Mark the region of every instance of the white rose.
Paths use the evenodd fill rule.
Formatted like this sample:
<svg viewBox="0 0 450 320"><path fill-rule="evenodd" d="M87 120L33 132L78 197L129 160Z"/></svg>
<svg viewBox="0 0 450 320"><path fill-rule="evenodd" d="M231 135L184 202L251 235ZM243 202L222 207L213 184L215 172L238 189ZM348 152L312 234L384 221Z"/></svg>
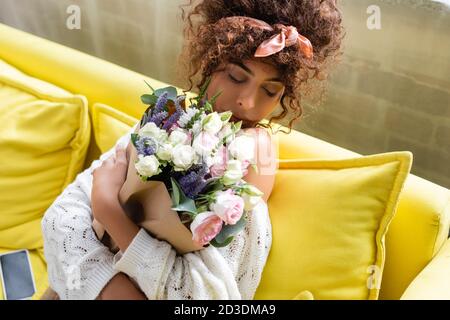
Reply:
<svg viewBox="0 0 450 320"><path fill-rule="evenodd" d="M135 167L139 174L143 176L150 177L157 174L161 172L160 168L159 167L160 164L157 158L153 155L148 156L138 155L138 162L135 163Z"/></svg>
<svg viewBox="0 0 450 320"><path fill-rule="evenodd" d="M246 135L242 135L237 137L229 144L228 149L233 158L242 161L247 160L251 162L253 160L255 151L255 141L253 137Z"/></svg>
<svg viewBox="0 0 450 320"><path fill-rule="evenodd" d="M189 141L189 136L185 130L178 128L174 130L173 130L170 135L169 138L169 142L174 146L180 144L184 144Z"/></svg>
<svg viewBox="0 0 450 320"><path fill-rule="evenodd" d="M243 176L242 167L241 162L238 160L229 160L227 163L227 167L223 177L222 180L225 186L226 185L231 185L235 183L240 181Z"/></svg>
<svg viewBox="0 0 450 320"><path fill-rule="evenodd" d="M161 143L167 140L167 133L166 131L159 128L156 124L152 122L148 122L140 129L138 133L140 136L144 136L153 138L157 140L157 141Z"/></svg>
<svg viewBox="0 0 450 320"><path fill-rule="evenodd" d="M179 144L180 145L175 146L172 151L172 160L175 166L175 171L184 171L188 169L194 163L196 159L196 155L195 150L191 147L192 146Z"/></svg>
<svg viewBox="0 0 450 320"><path fill-rule="evenodd" d="M202 132L198 134L196 138L194 140L192 146L197 153L199 155L203 157L207 157L211 155L212 151L217 145L219 141L218 137L206 131L202 131Z"/></svg>
<svg viewBox="0 0 450 320"><path fill-rule="evenodd" d="M160 146L158 150L157 155L159 159L167 161L171 159L172 155L173 146L170 144L164 144Z"/></svg>
<svg viewBox="0 0 450 320"><path fill-rule="evenodd" d="M205 117L202 122L203 127L203 131L204 130L212 134L216 134L217 133L221 130L222 126L222 122L221 117L217 112L212 112Z"/></svg>

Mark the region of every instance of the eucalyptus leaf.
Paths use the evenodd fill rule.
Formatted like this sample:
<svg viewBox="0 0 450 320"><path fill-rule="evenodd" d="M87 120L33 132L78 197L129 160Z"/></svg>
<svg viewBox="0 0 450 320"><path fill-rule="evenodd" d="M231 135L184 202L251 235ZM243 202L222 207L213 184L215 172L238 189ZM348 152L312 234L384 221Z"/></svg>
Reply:
<svg viewBox="0 0 450 320"><path fill-rule="evenodd" d="M176 211L186 211L195 214L199 213L198 212L194 200L186 196L176 180L175 179L171 177L172 190L172 194L171 196L173 205L172 209Z"/></svg>
<svg viewBox="0 0 450 320"><path fill-rule="evenodd" d="M177 90L175 87L171 86L163 88L161 88L154 91L154 95L158 96L158 97L162 95L165 92L169 93L168 94L167 98L174 101L176 100L178 93L177 95Z"/></svg>
<svg viewBox="0 0 450 320"><path fill-rule="evenodd" d="M157 96L148 94L145 94L141 96L141 100L144 104L148 105L152 105L156 103L157 101Z"/></svg>
<svg viewBox="0 0 450 320"><path fill-rule="evenodd" d="M197 209L195 205L195 202L192 199L182 202L177 206L172 207L171 209L175 211L185 211L185 212L190 214L191 216L197 214Z"/></svg>
<svg viewBox="0 0 450 320"><path fill-rule="evenodd" d="M228 238L224 241L225 242L220 243L215 239L217 238L212 239L209 243L215 247L224 247L228 245L232 241L234 237L232 236Z"/></svg>
<svg viewBox="0 0 450 320"><path fill-rule="evenodd" d="M236 224L232 225L224 225L219 233L214 239L219 243L223 243L227 241L229 237L232 237L238 234L245 226L247 221L245 215L244 213Z"/></svg>
<svg viewBox="0 0 450 320"><path fill-rule="evenodd" d="M177 207L179 205L180 201L180 191L181 191L177 182L171 177L172 190L171 195L172 203L174 207Z"/></svg>

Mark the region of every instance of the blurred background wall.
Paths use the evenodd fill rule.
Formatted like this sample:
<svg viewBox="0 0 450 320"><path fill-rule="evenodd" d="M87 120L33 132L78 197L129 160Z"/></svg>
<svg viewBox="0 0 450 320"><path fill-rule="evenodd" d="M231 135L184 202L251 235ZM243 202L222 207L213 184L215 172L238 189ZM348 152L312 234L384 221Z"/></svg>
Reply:
<svg viewBox="0 0 450 320"><path fill-rule="evenodd" d="M414 155L413 173L450 189L450 9L448 0L341 0L341 4L347 36L344 45L345 52L342 62L333 72L325 102L318 108L305 107L305 116L295 128L301 131L362 154L367 154L400 150L411 150ZM175 64L182 45L181 4L186 4L188 0L0 0L0 22L102 58L125 67L179 87L183 86L176 74ZM81 29L67 29L66 22L72 12L67 9L72 5L79 5L81 16ZM378 27L372 28L377 7L379 11Z"/></svg>

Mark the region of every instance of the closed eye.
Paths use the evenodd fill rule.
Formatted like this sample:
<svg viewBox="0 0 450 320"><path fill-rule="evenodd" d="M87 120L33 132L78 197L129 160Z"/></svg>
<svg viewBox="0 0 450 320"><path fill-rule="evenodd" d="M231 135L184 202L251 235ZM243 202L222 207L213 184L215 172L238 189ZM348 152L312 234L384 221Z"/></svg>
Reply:
<svg viewBox="0 0 450 320"><path fill-rule="evenodd" d="M231 75L232 74L229 74L229 78L233 81L237 83L242 83L245 81L243 80L238 80Z"/></svg>
<svg viewBox="0 0 450 320"><path fill-rule="evenodd" d="M245 80L239 80L235 78L230 74L228 74L229 78L234 82L239 84L245 82ZM277 93L273 93L268 90L264 88L263 88L268 96L270 97L274 97L276 94Z"/></svg>
<svg viewBox="0 0 450 320"><path fill-rule="evenodd" d="M277 94L275 93L273 93L266 89L264 89L269 97L273 97Z"/></svg>

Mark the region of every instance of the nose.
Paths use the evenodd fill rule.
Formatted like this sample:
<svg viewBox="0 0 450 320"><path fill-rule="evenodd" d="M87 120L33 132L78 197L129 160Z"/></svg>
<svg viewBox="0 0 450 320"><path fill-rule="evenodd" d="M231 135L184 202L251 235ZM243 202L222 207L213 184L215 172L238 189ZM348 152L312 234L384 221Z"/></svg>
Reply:
<svg viewBox="0 0 450 320"><path fill-rule="evenodd" d="M237 103L239 107L242 111L247 111L253 109L255 106L255 92L252 90L244 90L246 91L242 91L237 100Z"/></svg>

